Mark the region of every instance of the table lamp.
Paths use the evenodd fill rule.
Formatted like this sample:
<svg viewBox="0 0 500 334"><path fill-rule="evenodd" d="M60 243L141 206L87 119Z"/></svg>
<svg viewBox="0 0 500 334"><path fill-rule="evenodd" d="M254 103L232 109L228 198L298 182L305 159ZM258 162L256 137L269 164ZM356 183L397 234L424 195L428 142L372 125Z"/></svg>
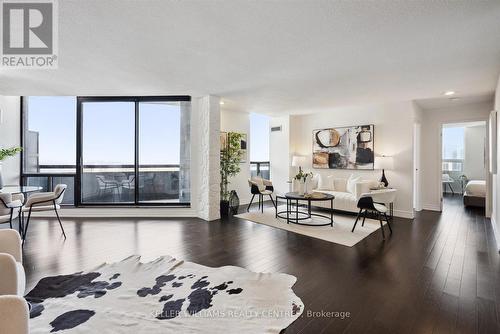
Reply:
<svg viewBox="0 0 500 334"><path fill-rule="evenodd" d="M380 181L384 183L385 187L387 187L389 183L385 175L385 169L386 169L390 170L394 168L393 166L394 162L393 161L393 157L387 156L378 156L380 157L375 157L374 164L374 169L382 169L382 175Z"/></svg>
<svg viewBox="0 0 500 334"><path fill-rule="evenodd" d="M295 155L292 158L292 162L291 166L294 167L298 167L299 169L299 174L302 169L301 166L305 163L306 159L307 158L303 156L299 156Z"/></svg>

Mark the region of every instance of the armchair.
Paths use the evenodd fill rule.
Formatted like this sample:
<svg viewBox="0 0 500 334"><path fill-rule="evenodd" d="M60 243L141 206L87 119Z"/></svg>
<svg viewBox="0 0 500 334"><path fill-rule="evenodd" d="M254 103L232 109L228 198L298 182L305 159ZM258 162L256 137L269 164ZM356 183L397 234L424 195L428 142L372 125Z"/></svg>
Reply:
<svg viewBox="0 0 500 334"><path fill-rule="evenodd" d="M17 231L10 229L0 230L0 332L8 334L28 334L28 321L29 317L28 306L23 297L26 284L25 277L25 273L22 264L21 238Z"/></svg>
<svg viewBox="0 0 500 334"><path fill-rule="evenodd" d="M0 296L0 332L6 334L29 334L29 311L28 306L26 302L22 297L12 295Z"/></svg>
<svg viewBox="0 0 500 334"><path fill-rule="evenodd" d="M274 193L274 188L271 181L257 177L258 178L248 179L248 182L252 196L251 200L247 208L247 212L248 212L254 199L255 195L259 195L258 199L259 207L263 213L263 197L268 195L270 198L274 206L277 207L272 197L273 191Z"/></svg>
<svg viewBox="0 0 500 334"><path fill-rule="evenodd" d="M56 214L58 221L64 237L66 240L66 236L58 211L62 202L67 185L63 184L58 184L54 189L54 191L52 192L37 193L30 196L27 200L22 210L24 212L28 212L28 216L25 227L23 236L23 240L25 240L28 231L31 215L33 211L49 211L54 210Z"/></svg>

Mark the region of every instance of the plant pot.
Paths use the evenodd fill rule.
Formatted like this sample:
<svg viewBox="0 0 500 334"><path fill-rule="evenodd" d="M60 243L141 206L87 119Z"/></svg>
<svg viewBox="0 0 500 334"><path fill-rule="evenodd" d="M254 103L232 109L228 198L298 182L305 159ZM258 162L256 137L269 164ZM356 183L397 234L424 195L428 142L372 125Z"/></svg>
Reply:
<svg viewBox="0 0 500 334"><path fill-rule="evenodd" d="M229 211L229 201L223 200L221 201L220 202L220 216L223 218L228 217Z"/></svg>
<svg viewBox="0 0 500 334"><path fill-rule="evenodd" d="M305 193L305 182L304 182L301 180L299 180L297 185L298 187L297 191L299 195L304 195Z"/></svg>

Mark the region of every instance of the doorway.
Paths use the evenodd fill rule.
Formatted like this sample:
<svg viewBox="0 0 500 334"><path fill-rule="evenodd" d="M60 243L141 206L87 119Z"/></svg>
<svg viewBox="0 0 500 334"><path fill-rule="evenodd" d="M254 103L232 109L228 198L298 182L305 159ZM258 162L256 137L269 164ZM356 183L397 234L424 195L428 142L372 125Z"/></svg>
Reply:
<svg viewBox="0 0 500 334"><path fill-rule="evenodd" d="M487 182L488 178L487 169L487 127L486 121L477 121L473 122L467 122L443 124L441 130L441 144L442 148L441 153L441 210L446 210L447 208L460 206L484 210L487 202Z"/></svg>

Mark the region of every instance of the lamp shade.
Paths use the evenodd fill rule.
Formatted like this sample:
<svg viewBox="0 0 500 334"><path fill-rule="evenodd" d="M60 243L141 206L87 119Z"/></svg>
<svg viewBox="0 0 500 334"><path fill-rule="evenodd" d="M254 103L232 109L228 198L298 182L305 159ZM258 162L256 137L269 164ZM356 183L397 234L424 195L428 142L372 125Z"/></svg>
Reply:
<svg viewBox="0 0 500 334"><path fill-rule="evenodd" d="M390 170L394 168L394 164L393 157L385 156L381 156L379 157L375 157L374 164L374 168L377 169L383 169Z"/></svg>
<svg viewBox="0 0 500 334"><path fill-rule="evenodd" d="M299 167L304 165L306 161L306 157L302 156L298 156L294 155L292 158L292 162L291 166L295 167Z"/></svg>

